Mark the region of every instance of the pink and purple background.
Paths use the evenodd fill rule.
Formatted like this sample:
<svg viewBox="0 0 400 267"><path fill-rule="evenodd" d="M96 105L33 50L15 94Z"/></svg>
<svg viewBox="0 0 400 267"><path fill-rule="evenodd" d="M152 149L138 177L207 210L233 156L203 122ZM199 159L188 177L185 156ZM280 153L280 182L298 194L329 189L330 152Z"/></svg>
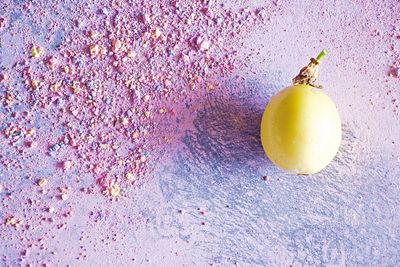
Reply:
<svg viewBox="0 0 400 267"><path fill-rule="evenodd" d="M1 266L201 266L400 266L400 116L398 107L400 94L400 3L396 1L210 1L53 1L3 0L0 5L0 259ZM272 95L290 84L291 77L324 47L331 52L321 66L319 81L336 104L343 122L343 141L336 159L322 172L309 176L288 175L274 167L263 153L259 138L259 126L263 109ZM105 47L105 55L90 56L89 47L95 44ZM44 55L30 59L29 52L33 44L44 48ZM115 183L122 189L119 197L107 196L108 188ZM114 53L111 42L116 39L122 40L124 48ZM51 56L58 58L54 69L47 67ZM36 184L41 177L49 180L44 189ZM126 171L135 175L133 183L125 178ZM51 86L60 81L60 90L53 91ZM132 58L126 57L129 49L137 54ZM73 163L70 169L63 168L66 161ZM11 217L20 225L6 223ZM32 86L32 80L39 80L39 86ZM60 196L65 193L69 197L63 201ZM157 27L161 32L160 37L154 32Z"/></svg>

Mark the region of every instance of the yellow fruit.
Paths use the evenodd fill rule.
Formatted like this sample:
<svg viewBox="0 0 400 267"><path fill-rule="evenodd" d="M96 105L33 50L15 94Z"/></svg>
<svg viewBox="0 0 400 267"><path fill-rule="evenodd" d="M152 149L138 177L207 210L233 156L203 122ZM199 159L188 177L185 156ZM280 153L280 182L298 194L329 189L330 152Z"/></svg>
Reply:
<svg viewBox="0 0 400 267"><path fill-rule="evenodd" d="M318 172L328 165L335 156L339 148L341 140L341 123L339 115L334 103L321 89L309 84L303 84L299 83L284 89L272 97L264 112L261 124L261 139L264 150L272 162L278 167L291 173L304 174L312 174ZM316 77L312 77L315 79L308 79L306 83L314 82ZM294 80L294 83L298 82L297 76Z"/></svg>

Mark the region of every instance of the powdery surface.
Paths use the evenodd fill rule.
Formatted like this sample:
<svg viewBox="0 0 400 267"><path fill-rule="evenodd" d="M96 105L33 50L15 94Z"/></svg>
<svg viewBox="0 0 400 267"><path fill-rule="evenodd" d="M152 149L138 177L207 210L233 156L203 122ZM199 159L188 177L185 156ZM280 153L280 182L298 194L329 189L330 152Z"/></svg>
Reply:
<svg viewBox="0 0 400 267"><path fill-rule="evenodd" d="M232 266L311 266L330 265L395 266L400 264L400 219L396 211L400 206L399 102L400 32L400 5L396 1L347 3L334 1L304 1L294 2L234 1L226 3L211 1L77 1L68 3L53 1L6 1L1 3L0 28L0 131L0 224L2 265L141 266ZM319 81L337 104L343 120L343 142L338 156L323 172L312 176L289 176L276 169L265 157L259 141L259 125L263 109L271 96L287 85L302 66L324 47L332 53L322 64Z"/></svg>

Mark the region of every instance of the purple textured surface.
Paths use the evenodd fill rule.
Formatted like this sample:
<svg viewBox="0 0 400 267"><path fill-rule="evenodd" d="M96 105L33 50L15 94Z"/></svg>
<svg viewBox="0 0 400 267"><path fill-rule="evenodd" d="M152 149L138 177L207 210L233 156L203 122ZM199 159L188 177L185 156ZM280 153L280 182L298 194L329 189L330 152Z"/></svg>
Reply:
<svg viewBox="0 0 400 267"><path fill-rule="evenodd" d="M57 121L66 119L67 115L54 116L56 108L34 113L31 124L48 144L39 144L39 149L28 152L2 135L0 142L0 265L9 266L27 265L38 266L269 266L400 266L400 120L399 113L400 79L396 72L400 65L400 5L398 1L277 1L270 2L258 1L229 1L222 8L219 1L212 1L216 15L220 10L265 7L265 19L232 39L241 41L236 50L226 47L242 64L227 75L217 74L211 78L219 87L211 92L198 93L166 103L166 107L175 109L175 116L153 120L158 136L169 136L171 141L149 149L154 155L144 179L134 184L122 184L122 195L116 199L103 196L92 172L64 171L58 164L72 155L64 146L56 156L49 155L47 146L52 145L65 130ZM262 150L259 138L259 126L263 110L271 96L290 84L291 77L324 47L331 52L321 66L319 81L336 104L343 122L343 141L338 155L326 169L316 175L300 176L285 174L272 165ZM14 79L8 83L0 82L0 93L2 102L12 87L22 91L23 79L17 77L19 69L13 65L28 56L31 43L42 43L46 51L56 51L81 18L84 23L98 25L100 33L105 26L101 23L107 11L114 12L114 0L107 4L88 0L81 3L56 1L3 1L0 5L0 16L6 21L0 32L0 63ZM4 131L24 117L23 111L27 109L28 97L22 92L19 106L0 105L0 130ZM42 194L37 184L38 177L47 177L49 183L46 194ZM193 28L196 34L216 34L211 27ZM132 140L117 135L116 139L129 149ZM29 5L39 9L43 14L25 13ZM68 187L68 200L59 199L64 190L59 187ZM110 96L125 93L118 87L112 88ZM217 50L214 57L223 61L223 50ZM144 7L142 2L126 1L131 6ZM7 219L23 220L18 227ZM40 23L31 22L36 15L42 18ZM55 213L48 213L48 207L55 207ZM80 168L90 168L79 160ZM96 18L90 22L83 14ZM51 38L45 37L49 28L51 33ZM45 66L38 64L39 73ZM212 50L216 40L210 40ZM267 181L262 180L265 175L271 178ZM169 61L168 57L155 59Z"/></svg>

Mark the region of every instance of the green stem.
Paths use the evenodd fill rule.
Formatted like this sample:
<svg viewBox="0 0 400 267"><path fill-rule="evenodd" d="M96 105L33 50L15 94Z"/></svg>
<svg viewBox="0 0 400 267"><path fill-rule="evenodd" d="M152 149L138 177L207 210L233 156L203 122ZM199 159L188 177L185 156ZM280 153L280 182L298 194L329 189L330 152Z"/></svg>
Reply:
<svg viewBox="0 0 400 267"><path fill-rule="evenodd" d="M316 59L319 63L328 53L328 51L324 49L325 50L322 50L316 58Z"/></svg>

